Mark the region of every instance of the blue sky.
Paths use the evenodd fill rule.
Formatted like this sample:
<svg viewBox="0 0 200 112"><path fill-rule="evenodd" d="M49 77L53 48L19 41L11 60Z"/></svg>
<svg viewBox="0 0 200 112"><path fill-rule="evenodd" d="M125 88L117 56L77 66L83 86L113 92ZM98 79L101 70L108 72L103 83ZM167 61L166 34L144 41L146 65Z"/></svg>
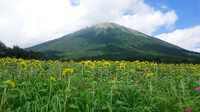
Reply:
<svg viewBox="0 0 200 112"><path fill-rule="evenodd" d="M74 6L78 6L80 2L80 0L70 0L71 5Z"/></svg>
<svg viewBox="0 0 200 112"><path fill-rule="evenodd" d="M164 26L163 28L162 26L161 29L157 31L156 31L154 35L158 35L158 34L171 32L177 29L182 29L192 27L199 25L200 25L200 0L145 0L148 4L154 7L155 9L162 10L162 11L175 10L178 17L178 19L176 23L175 24L175 28L172 30L165 30ZM168 7L164 10L162 8L162 6L166 6Z"/></svg>
<svg viewBox="0 0 200 112"><path fill-rule="evenodd" d="M200 0L14 0L0 0L0 40L8 46L11 47L14 45L24 48L36 45L43 42L58 38L81 29L87 27L104 22L114 22L121 25L134 29L151 36L155 37L173 44L188 50L200 52Z"/></svg>

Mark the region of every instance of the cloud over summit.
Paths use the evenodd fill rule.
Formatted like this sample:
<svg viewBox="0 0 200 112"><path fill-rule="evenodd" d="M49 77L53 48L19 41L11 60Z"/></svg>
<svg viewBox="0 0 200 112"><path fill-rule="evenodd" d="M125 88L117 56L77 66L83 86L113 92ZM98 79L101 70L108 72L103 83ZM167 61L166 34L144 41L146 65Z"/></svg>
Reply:
<svg viewBox="0 0 200 112"><path fill-rule="evenodd" d="M152 6L144 2L144 0L118 0L116 3L116 0L72 0L20 0L16 1L10 0L0 0L0 39L9 46L18 45L23 48L35 45L36 44L60 37L66 34L73 32L82 28L103 22L115 22L122 25L132 28L147 34L151 35L163 26L167 29L173 29L175 22L179 19L175 11L171 10L164 12L157 10ZM126 13L126 11L130 11Z"/></svg>

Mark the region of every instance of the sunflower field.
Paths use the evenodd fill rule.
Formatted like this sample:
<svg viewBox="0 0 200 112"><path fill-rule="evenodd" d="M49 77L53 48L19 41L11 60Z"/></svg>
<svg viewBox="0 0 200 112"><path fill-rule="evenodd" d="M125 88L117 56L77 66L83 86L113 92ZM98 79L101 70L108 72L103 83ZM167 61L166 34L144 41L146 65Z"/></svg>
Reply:
<svg viewBox="0 0 200 112"><path fill-rule="evenodd" d="M200 64L168 64L143 61L145 62L133 61L135 62L123 61L108 61L104 60L100 61L86 61L76 62L72 60L68 62L52 61L27 60L11 58L0 58L0 112L184 112L182 111L189 112L191 111L196 112L200 111Z"/></svg>

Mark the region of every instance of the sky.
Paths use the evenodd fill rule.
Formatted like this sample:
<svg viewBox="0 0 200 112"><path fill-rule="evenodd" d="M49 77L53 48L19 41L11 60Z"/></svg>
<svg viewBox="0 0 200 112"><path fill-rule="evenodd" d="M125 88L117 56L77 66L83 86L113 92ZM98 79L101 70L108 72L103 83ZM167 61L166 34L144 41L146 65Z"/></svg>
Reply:
<svg viewBox="0 0 200 112"><path fill-rule="evenodd" d="M200 52L200 0L0 0L0 41L6 44L6 46L12 47L14 45L24 48L30 47L38 44L44 42L55 39L67 34L72 33L81 29L87 27L104 22L114 22L121 25L137 30L148 35L153 36L160 39L176 45L185 49L192 51Z"/></svg>

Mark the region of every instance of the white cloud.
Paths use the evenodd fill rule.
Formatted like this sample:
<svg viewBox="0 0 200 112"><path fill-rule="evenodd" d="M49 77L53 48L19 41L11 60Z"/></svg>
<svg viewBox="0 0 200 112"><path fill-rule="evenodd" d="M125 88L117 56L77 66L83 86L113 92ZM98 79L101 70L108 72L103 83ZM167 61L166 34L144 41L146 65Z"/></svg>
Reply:
<svg viewBox="0 0 200 112"><path fill-rule="evenodd" d="M174 24L175 22L178 18L175 13L174 11L168 12L164 14L162 12L158 11L155 11L151 13L145 13L143 14L137 13L133 15L127 15L114 21L115 22L126 26L140 31L146 34L151 35L162 26L165 26L166 29L172 29L174 28Z"/></svg>
<svg viewBox="0 0 200 112"><path fill-rule="evenodd" d="M169 7L165 5L163 5L160 7L164 10L165 10L169 9Z"/></svg>
<svg viewBox="0 0 200 112"><path fill-rule="evenodd" d="M113 21L115 22L140 31L146 34L151 35L162 26L165 26L166 29L170 29L170 30L174 28L174 23L178 20L178 16L176 15L175 11L172 10L168 12L164 13L159 10L156 10L152 7L146 4L141 0L136 0L133 5L130 7L134 13L133 15L127 15L122 17L115 20Z"/></svg>
<svg viewBox="0 0 200 112"><path fill-rule="evenodd" d="M193 51L200 52L200 48L197 47L198 43L200 43L200 26L195 26L197 27L188 28L180 30L175 30L175 31L171 33L167 33L166 35L166 33L158 35L159 36L155 36L163 40L176 45L186 49L189 50Z"/></svg>
<svg viewBox="0 0 200 112"><path fill-rule="evenodd" d="M116 0L77 0L72 3L69 2L73 0L19 0L15 1L11 0L0 0L0 40L4 42L8 46L12 47L12 45L18 45L23 48L27 47L43 42L50 40L75 31L87 26L89 26L103 22L108 22L112 21L117 23L140 31L147 34L152 34L162 26L164 26L168 29L173 29L174 25L178 18L174 10L172 10L165 13L159 10L155 10L152 6L150 6L143 1L145 0L118 0L116 3ZM132 11L132 14L124 15L125 10Z"/></svg>

